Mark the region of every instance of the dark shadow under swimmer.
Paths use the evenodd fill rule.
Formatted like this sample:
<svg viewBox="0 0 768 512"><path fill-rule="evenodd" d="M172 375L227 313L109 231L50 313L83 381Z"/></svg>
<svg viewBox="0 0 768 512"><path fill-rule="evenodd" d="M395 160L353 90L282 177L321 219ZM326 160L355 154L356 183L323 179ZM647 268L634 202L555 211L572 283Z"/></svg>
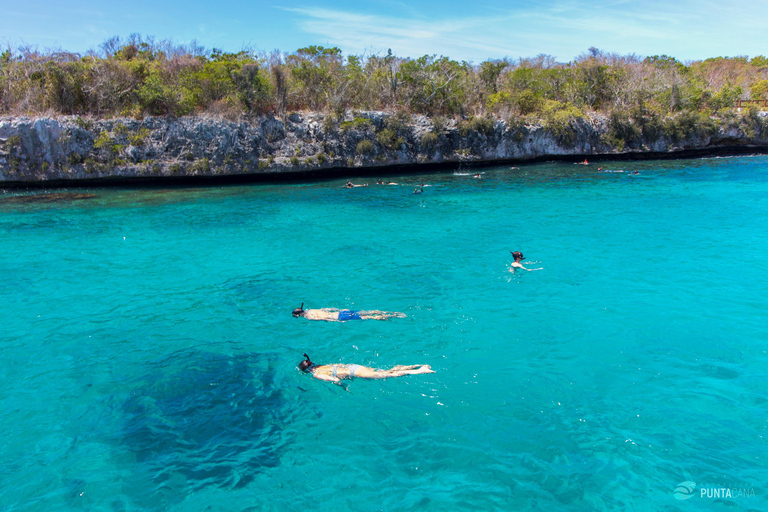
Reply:
<svg viewBox="0 0 768 512"><path fill-rule="evenodd" d="M376 310L350 310L346 309L342 310L336 308L304 309L302 303L300 308L293 309L292 315L295 317L302 317L311 320L333 321L342 322L352 320L366 320L370 319L377 320L385 320L389 318L406 318L405 314L398 312L391 312Z"/></svg>
<svg viewBox="0 0 768 512"><path fill-rule="evenodd" d="M338 384L343 380L356 378L373 379L381 379L420 374L435 373L429 365L398 365L386 370L373 368L365 366L353 364L344 364L316 365L312 363L308 355L304 353L305 360L301 361L299 368L302 372L310 373L314 378Z"/></svg>

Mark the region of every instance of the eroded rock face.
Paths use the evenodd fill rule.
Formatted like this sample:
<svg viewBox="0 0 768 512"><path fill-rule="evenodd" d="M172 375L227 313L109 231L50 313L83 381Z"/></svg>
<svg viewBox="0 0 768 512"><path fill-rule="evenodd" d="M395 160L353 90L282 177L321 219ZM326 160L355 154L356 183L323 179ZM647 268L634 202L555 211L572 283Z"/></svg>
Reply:
<svg viewBox="0 0 768 512"><path fill-rule="evenodd" d="M517 159L521 160L560 155L580 156L619 153L619 149L609 142L607 121L598 116L573 120L563 129L532 125L511 125L498 119L479 126L466 121L432 119L419 115L396 118L394 113L367 111L350 113L343 119L320 113L294 113L283 119L265 117L236 122L205 117L91 120L77 117L45 118L0 118L0 183L29 183L51 181L169 177L221 176L314 171L336 168L361 168L429 163L478 162ZM767 145L768 136L761 131L748 135L740 128L729 124L708 136L692 137L676 142L663 136L622 148L621 152L668 152L683 149L702 149L727 145Z"/></svg>

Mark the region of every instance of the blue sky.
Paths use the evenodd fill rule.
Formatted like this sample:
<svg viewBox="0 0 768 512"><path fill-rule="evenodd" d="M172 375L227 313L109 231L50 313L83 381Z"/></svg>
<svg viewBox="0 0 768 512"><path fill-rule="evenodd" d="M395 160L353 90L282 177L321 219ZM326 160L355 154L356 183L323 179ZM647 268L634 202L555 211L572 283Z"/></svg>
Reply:
<svg viewBox="0 0 768 512"><path fill-rule="evenodd" d="M593 46L608 52L645 56L664 53L685 61L710 57L767 55L768 0L715 1L701 0L478 0L473 2L449 0L371 1L265 1L223 0L208 2L135 0L130 2L38 0L5 1L0 11L0 45L16 47L25 44L43 49L61 49L80 53L96 48L109 37L139 33L186 44L193 40L207 48L237 51L245 47L268 51L278 49L288 53L311 44L340 47L346 54L380 54L391 48L397 56L417 57L428 53L479 63L487 59L529 57L545 53L567 62Z"/></svg>

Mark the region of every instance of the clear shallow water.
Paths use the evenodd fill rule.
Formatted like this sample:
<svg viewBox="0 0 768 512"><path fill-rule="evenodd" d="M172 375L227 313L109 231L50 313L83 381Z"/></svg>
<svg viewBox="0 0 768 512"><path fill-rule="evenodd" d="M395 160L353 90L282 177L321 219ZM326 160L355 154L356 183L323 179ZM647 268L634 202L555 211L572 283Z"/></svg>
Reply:
<svg viewBox="0 0 768 512"><path fill-rule="evenodd" d="M342 510L645 510L699 508L764 510L768 505L766 363L768 157L602 164L607 170L638 169L639 177L563 163L485 169L482 181L451 173L391 178L401 186L342 189L344 181L214 188L83 190L97 197L26 203L14 191L0 195L0 401L1 510L289 510L304 506ZM309 378L295 369L304 351L319 363L343 362L385 367L397 364L431 363L436 374L381 381L354 380L347 391ZM322 323L291 318L290 311L303 301L306 306L403 311L408 318L383 322ZM681 482L753 490L754 497L714 500L695 495L689 502L676 500L672 491ZM537 272L509 274L510 250L522 250ZM421 181L433 185L417 196L412 188Z"/></svg>

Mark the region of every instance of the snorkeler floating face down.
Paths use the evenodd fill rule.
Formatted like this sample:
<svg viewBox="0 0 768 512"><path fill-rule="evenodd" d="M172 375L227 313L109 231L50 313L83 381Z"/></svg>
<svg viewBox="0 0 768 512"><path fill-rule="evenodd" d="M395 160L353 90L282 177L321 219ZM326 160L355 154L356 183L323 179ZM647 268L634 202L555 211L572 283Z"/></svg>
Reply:
<svg viewBox="0 0 768 512"><path fill-rule="evenodd" d="M431 373L435 373L429 365L396 365L389 369L380 369L354 364L329 364L317 365L312 362L305 352L303 355L305 359L299 363L299 369L303 372L311 374L316 379L334 383L341 385L342 380L358 378L369 379L384 379L388 378Z"/></svg>
<svg viewBox="0 0 768 512"><path fill-rule="evenodd" d="M297 308L292 311L292 316L296 318L300 317L309 320L315 320L337 322L344 322L352 320L386 320L390 318L405 318L406 314L399 312L393 312L377 310L354 310L333 308L303 309L304 302L301 307Z"/></svg>

